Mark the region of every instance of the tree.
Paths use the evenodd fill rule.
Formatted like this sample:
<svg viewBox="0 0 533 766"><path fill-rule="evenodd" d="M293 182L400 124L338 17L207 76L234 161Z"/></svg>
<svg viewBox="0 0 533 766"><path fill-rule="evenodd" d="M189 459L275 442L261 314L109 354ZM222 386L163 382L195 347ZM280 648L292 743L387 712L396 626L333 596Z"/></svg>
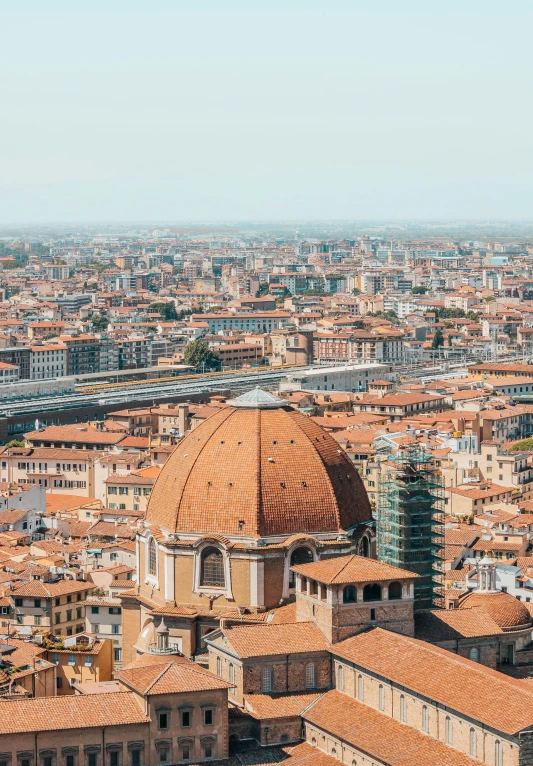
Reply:
<svg viewBox="0 0 533 766"><path fill-rule="evenodd" d="M104 314L93 314L91 317L91 324L93 331L98 332L105 332L109 324L109 318Z"/></svg>
<svg viewBox="0 0 533 766"><path fill-rule="evenodd" d="M178 316L175 305L173 301L159 301L150 304L149 307L151 309L157 310L162 317L166 321L173 321L178 319Z"/></svg>
<svg viewBox="0 0 533 766"><path fill-rule="evenodd" d="M356 296L360 294L361 293L360 289L354 287L351 292L352 297L353 296Z"/></svg>
<svg viewBox="0 0 533 766"><path fill-rule="evenodd" d="M23 440L12 439L6 444L6 448L15 448L13 447L21 448L25 446L25 441Z"/></svg>
<svg viewBox="0 0 533 766"><path fill-rule="evenodd" d="M509 447L509 451L533 451L533 438L529 438L515 443Z"/></svg>
<svg viewBox="0 0 533 766"><path fill-rule="evenodd" d="M427 288L423 286L419 285L418 285L412 288L412 294L414 295L427 293Z"/></svg>
<svg viewBox="0 0 533 766"><path fill-rule="evenodd" d="M433 339L431 348L433 349L437 349L444 345L444 337L441 329L439 328L438 328L435 333Z"/></svg>
<svg viewBox="0 0 533 766"><path fill-rule="evenodd" d="M184 353L184 363L202 371L219 370L221 365L221 360L219 356L209 348L208 344L203 339L198 339L189 343L186 347Z"/></svg>
<svg viewBox="0 0 533 766"><path fill-rule="evenodd" d="M255 297L258 298L262 297L269 294L269 291L270 287L268 282L262 282L261 284L260 282L259 290L255 293Z"/></svg>

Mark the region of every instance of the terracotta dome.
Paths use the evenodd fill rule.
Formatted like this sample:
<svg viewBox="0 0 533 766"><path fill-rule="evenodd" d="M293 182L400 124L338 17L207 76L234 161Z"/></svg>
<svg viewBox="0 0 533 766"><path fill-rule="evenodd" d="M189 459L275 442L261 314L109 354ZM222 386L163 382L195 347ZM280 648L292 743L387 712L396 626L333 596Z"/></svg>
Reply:
<svg viewBox="0 0 533 766"><path fill-rule="evenodd" d="M285 401L265 392L256 390L234 400L187 435L171 454L153 487L145 520L171 533L211 533L253 537L344 531L372 518L367 493L354 465L330 435L306 416L287 406Z"/></svg>
<svg viewBox="0 0 533 766"><path fill-rule="evenodd" d="M459 608L467 608L481 606L500 627L508 630L513 629L524 628L530 626L532 618L526 606L511 595L511 594L499 591L490 593L485 593L474 591L463 598L460 603Z"/></svg>

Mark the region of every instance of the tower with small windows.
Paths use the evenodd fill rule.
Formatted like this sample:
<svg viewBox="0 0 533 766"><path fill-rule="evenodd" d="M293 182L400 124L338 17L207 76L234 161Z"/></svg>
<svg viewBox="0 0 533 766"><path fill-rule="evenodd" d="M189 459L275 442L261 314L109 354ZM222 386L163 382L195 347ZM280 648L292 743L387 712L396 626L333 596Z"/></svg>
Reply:
<svg viewBox="0 0 533 766"><path fill-rule="evenodd" d="M415 583L418 576L414 573L356 555L348 555L329 560L293 566L296 582L296 617L299 622L314 621L330 643L336 643L368 628L377 626L410 636L414 636L414 601Z"/></svg>

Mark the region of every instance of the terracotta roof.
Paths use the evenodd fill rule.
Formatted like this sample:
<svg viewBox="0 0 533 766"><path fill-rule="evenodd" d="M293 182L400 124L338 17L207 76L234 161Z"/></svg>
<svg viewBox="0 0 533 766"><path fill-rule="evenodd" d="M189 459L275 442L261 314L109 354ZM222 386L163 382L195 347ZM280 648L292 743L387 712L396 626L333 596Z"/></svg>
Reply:
<svg viewBox="0 0 533 766"><path fill-rule="evenodd" d="M440 741L424 734L336 690L331 690L321 697L303 714L303 718L365 754L370 754L372 763L378 762L384 766L475 766L479 761L451 748Z"/></svg>
<svg viewBox="0 0 533 766"><path fill-rule="evenodd" d="M14 734L38 731L56 731L108 726L111 721L113 725L148 723L151 719L144 715L132 691L99 695L66 695L62 696L1 702L0 734Z"/></svg>
<svg viewBox="0 0 533 766"><path fill-rule="evenodd" d="M244 697L244 705L245 709L260 719L271 718L281 718L299 715L320 696L316 691L311 693L289 694L258 694L248 695Z"/></svg>
<svg viewBox="0 0 533 766"><path fill-rule="evenodd" d="M204 690L227 689L233 687L233 685L192 663L176 663L171 661L164 665L159 664L133 668L115 672L115 678L133 690L144 695L152 695L191 692Z"/></svg>
<svg viewBox="0 0 533 766"><path fill-rule="evenodd" d="M424 610L415 614L415 629L416 637L424 641L435 642L453 640L464 638L489 636L503 633L500 627L482 607L475 607L470 609L434 610Z"/></svg>
<svg viewBox="0 0 533 766"><path fill-rule="evenodd" d="M242 659L254 657L297 653L304 652L327 651L328 643L319 628L313 622L298 622L296 623L277 623L230 626L225 627L222 632L235 653Z"/></svg>
<svg viewBox="0 0 533 766"><path fill-rule="evenodd" d="M101 502L95 498L82 496L51 493L46 493L46 508L47 514L53 514L57 512L77 509L89 505L98 504L99 509L102 505Z"/></svg>
<svg viewBox="0 0 533 766"><path fill-rule="evenodd" d="M341 584L359 582L401 580L416 578L420 575L371 559L353 554L348 556L335 557L316 562L291 567L297 573L326 584Z"/></svg>
<svg viewBox="0 0 533 766"><path fill-rule="evenodd" d="M101 431L88 426L78 427L68 425L63 426L48 426L42 430L30 432L26 434L26 439L29 441L45 442L76 443L82 444L87 443L105 445L116 445L124 439L124 435Z"/></svg>
<svg viewBox="0 0 533 766"><path fill-rule="evenodd" d="M523 603L515 598L511 594L500 591L495 593L482 593L475 591L466 595L461 601L459 609L469 609L477 606L482 607L485 612L502 628L512 628L525 627L531 624L531 616Z"/></svg>
<svg viewBox="0 0 533 766"><path fill-rule="evenodd" d="M50 598L68 594L77 593L83 591L89 591L94 588L94 584L86 582L67 580L61 580L55 583L45 583L39 580L34 580L30 582L25 583L15 588L13 592L15 596L37 597Z"/></svg>
<svg viewBox="0 0 533 766"><path fill-rule="evenodd" d="M159 525L169 532L212 532L250 537L305 532L341 531L372 518L366 491L354 465L331 437L304 415L287 407L272 409L223 408L187 435L171 454L153 488L146 516L147 522Z"/></svg>
<svg viewBox="0 0 533 766"><path fill-rule="evenodd" d="M333 655L345 658L357 666L430 699L471 718L508 734L514 734L533 725L533 689L529 692L522 682L431 644L379 628L375 628L334 645L330 650ZM439 763L422 759L417 763Z"/></svg>

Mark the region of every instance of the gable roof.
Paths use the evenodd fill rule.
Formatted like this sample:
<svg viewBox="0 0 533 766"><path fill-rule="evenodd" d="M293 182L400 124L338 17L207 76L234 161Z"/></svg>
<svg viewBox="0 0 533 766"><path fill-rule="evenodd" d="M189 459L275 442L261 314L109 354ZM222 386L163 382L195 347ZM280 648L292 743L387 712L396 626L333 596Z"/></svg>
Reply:
<svg viewBox="0 0 533 766"><path fill-rule="evenodd" d="M428 643L379 628L375 628L334 645L330 650L333 655L346 659L359 667L402 686L507 734L513 735L525 728L533 726L533 689L529 690L523 681L510 678L499 672Z"/></svg>
<svg viewBox="0 0 533 766"><path fill-rule="evenodd" d="M378 762L384 766L474 766L480 762L446 745L442 742L424 734L336 690L330 690L301 714L304 720L316 725L362 752L370 755L372 763Z"/></svg>
<svg viewBox="0 0 533 766"><path fill-rule="evenodd" d="M132 692L115 692L117 693L90 695L68 695L53 697L1 701L0 734L14 734L38 731L57 731L150 722L150 718L144 715Z"/></svg>
<svg viewBox="0 0 533 766"><path fill-rule="evenodd" d="M323 634L313 622L298 622L296 623L277 623L230 626L223 628L222 632L230 647L241 659L264 656L309 652L326 651L329 646Z"/></svg>
<svg viewBox="0 0 533 766"><path fill-rule="evenodd" d="M190 662L178 662L171 661L164 664L144 665L140 667L132 667L115 673L116 679L132 689L144 695L151 695L232 688L233 684L226 682L209 672Z"/></svg>

